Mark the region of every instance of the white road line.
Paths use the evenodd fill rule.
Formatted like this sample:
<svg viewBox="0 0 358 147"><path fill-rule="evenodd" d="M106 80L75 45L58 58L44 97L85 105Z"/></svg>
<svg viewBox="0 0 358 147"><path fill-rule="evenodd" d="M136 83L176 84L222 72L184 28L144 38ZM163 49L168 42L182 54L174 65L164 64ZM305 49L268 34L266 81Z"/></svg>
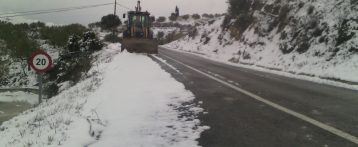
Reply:
<svg viewBox="0 0 358 147"><path fill-rule="evenodd" d="M186 67L203 75L209 78L229 87L252 98L268 105L276 109L307 122L320 128L336 135L343 138L356 144L358 144L358 139L357 137L338 129L318 121L310 117L294 111L290 109L270 101L265 99L246 90L240 88L234 85L217 78L199 70L193 67L192 67L165 55L162 55Z"/></svg>
<svg viewBox="0 0 358 147"><path fill-rule="evenodd" d="M182 74L180 71L168 63L163 59L159 57L156 55L149 55L154 58L155 58L164 64L165 64L170 68L177 72L177 73Z"/></svg>

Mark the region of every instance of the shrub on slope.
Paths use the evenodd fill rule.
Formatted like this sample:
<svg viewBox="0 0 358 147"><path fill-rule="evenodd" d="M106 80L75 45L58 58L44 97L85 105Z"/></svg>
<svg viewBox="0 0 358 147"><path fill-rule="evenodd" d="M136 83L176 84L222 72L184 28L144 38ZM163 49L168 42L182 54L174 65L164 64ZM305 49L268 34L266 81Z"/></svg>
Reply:
<svg viewBox="0 0 358 147"><path fill-rule="evenodd" d="M50 81L47 86L48 96L51 97L57 94L61 85L58 84L66 82L70 84L70 86L75 84L81 80L92 66L92 54L96 51L100 50L103 46L103 44L97 37L94 32L86 32L79 36L77 35L73 35L69 38L66 49L60 53L60 56L53 69L49 72L47 76L47 80Z"/></svg>

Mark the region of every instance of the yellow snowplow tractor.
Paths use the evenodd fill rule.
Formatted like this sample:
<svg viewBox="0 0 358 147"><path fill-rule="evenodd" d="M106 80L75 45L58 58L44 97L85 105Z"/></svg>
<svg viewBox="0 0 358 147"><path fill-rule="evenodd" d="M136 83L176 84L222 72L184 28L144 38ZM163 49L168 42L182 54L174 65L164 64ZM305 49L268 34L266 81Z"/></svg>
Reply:
<svg viewBox="0 0 358 147"><path fill-rule="evenodd" d="M151 29L152 21L150 18L150 13L148 12L141 12L140 1L138 1L138 4L136 8L136 11L129 11L128 14L127 29L123 32L122 49L122 50L125 49L129 52L140 53L157 54L158 52L158 44L157 40L153 38L153 33Z"/></svg>

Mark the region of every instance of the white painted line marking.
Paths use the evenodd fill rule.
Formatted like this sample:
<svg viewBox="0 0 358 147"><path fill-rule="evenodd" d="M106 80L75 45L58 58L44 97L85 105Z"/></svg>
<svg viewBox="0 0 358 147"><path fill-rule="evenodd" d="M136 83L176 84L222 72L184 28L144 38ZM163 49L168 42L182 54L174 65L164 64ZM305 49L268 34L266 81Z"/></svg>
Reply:
<svg viewBox="0 0 358 147"><path fill-rule="evenodd" d="M154 58L155 58L161 62L165 64L169 67L175 71L180 74L182 74L180 71L173 66L168 63L163 59L159 57L156 55L149 55Z"/></svg>
<svg viewBox="0 0 358 147"><path fill-rule="evenodd" d="M331 126L325 124L307 116L299 113L280 105L265 99L246 90L240 88L234 85L217 78L199 70L174 59L165 55L162 55L186 67L203 75L209 78L229 87L252 98L268 105L276 109L307 122L320 128L336 135L343 138L356 144L358 144L358 138L352 135L341 130L335 128Z"/></svg>

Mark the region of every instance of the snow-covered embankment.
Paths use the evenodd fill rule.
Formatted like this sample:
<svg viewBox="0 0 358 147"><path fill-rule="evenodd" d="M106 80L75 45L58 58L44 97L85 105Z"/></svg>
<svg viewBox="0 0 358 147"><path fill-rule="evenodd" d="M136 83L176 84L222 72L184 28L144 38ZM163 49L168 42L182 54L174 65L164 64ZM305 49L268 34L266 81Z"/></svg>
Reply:
<svg viewBox="0 0 358 147"><path fill-rule="evenodd" d="M287 53L281 48L292 38L282 39L282 33L279 32L277 27L263 36L259 33L266 33L255 29L260 28L265 28L269 26L265 16L258 15L257 19L259 23L254 22L241 34L241 39L237 39L231 35L233 32L222 27L224 19L224 16L211 19L206 19L198 20L195 31L177 40L162 46L168 49L189 52L207 58L236 66L258 70L277 74L294 78L302 79L331 85L353 89L358 89L358 52L355 51L357 44L357 34L355 36L338 47L335 44L337 37L338 28L333 26L320 36L313 38L311 34L306 36L310 37L309 47L305 47L305 52L301 52L297 47L293 50ZM344 19L339 15L333 15L335 11L328 11L329 9L321 6L328 5L320 1L312 2L312 5L318 5L317 10L319 14L326 17L316 21L322 21L322 25L332 23L339 27L340 23L334 20L338 19ZM298 9L300 15L296 15L292 9L289 14L304 22L311 20L311 17L305 17L306 9ZM293 34L296 30L291 26L287 26L284 32ZM348 31L355 31L356 23L348 27ZM302 36L305 37L306 28L302 27L300 31ZM344 6L337 6L336 11L342 10L348 2L344 2ZM322 42L316 41L325 37L330 41ZM316 30L324 29L317 25ZM335 5L329 5L331 8ZM335 1L331 3L339 3ZM286 1L281 2L286 4Z"/></svg>
<svg viewBox="0 0 358 147"><path fill-rule="evenodd" d="M196 117L202 110L193 102L194 98L193 94L189 91L185 90L184 85L176 81L167 73L161 69L159 65L146 56L142 55L125 53L119 53L120 49L120 44L111 44L109 47L97 53L97 60L85 79L73 87L63 91L57 96L42 104L38 107L27 111L3 124L0 129L0 144L7 146L23 146L29 145L41 147L42 146L55 146L62 145L67 147L71 146L75 147L82 146L129 146L133 147L138 146L154 147L161 146L181 146L185 147L194 146L198 146L196 140L200 134L206 127L199 126L200 122Z"/></svg>

